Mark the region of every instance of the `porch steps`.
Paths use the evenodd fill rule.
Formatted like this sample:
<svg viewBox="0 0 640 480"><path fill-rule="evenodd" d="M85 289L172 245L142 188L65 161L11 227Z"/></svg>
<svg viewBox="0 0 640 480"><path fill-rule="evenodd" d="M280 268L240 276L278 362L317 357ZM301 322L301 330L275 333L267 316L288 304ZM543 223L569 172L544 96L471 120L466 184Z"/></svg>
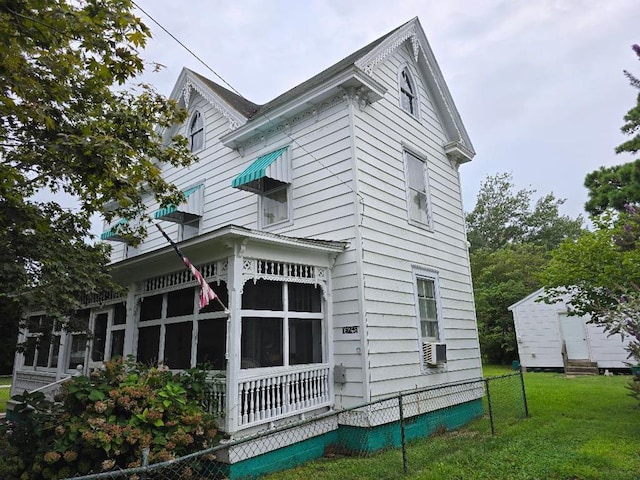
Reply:
<svg viewBox="0 0 640 480"><path fill-rule="evenodd" d="M598 367L596 362L592 362L588 360L567 360L564 370L566 375L598 375L599 373Z"/></svg>

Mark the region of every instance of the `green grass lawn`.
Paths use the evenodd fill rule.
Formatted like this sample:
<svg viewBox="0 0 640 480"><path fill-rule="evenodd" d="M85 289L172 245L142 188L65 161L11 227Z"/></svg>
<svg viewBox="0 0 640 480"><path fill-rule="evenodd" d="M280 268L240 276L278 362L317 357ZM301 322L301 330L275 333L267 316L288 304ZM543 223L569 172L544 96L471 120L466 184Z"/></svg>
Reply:
<svg viewBox="0 0 640 480"><path fill-rule="evenodd" d="M634 400L628 396L625 386L630 380L630 376L568 378L561 374L547 373L526 373L525 378L530 418L501 425L496 436L491 438L486 419L477 420L462 430L432 437L411 443L408 450L409 475L402 477L402 462L400 449L390 450L368 457L350 457L323 459L289 471L276 474L269 478L281 480L366 479L380 480L402 478L429 480L452 479L494 479L637 480L640 476L640 413ZM487 367L484 376L490 376L510 373L510 368Z"/></svg>
<svg viewBox="0 0 640 480"><path fill-rule="evenodd" d="M12 377L0 377L0 414L1 413L5 412L6 408L6 404L9 399L10 388L1 387L5 385L11 385Z"/></svg>
<svg viewBox="0 0 640 480"><path fill-rule="evenodd" d="M505 375L515 373L511 365L505 366L507 365L483 365L483 375L485 378L495 376Z"/></svg>

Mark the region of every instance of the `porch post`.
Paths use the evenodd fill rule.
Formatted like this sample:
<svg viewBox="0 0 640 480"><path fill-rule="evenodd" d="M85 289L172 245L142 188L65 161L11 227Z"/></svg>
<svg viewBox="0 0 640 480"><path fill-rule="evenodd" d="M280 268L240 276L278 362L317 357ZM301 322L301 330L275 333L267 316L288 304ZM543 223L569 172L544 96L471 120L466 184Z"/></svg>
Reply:
<svg viewBox="0 0 640 480"><path fill-rule="evenodd" d="M136 330L136 320L140 297L137 293L142 290L139 283L133 283L128 286L128 289L126 299L126 317L125 334L123 350L123 355L125 359L129 355L136 355L136 347L135 340L137 339Z"/></svg>
<svg viewBox="0 0 640 480"><path fill-rule="evenodd" d="M241 322L240 313L241 307L242 273L243 259L242 255L243 245L236 243L233 248L233 256L228 258L227 283L229 290L229 316L227 320L226 379L225 431L231 435L238 430L238 420L240 413L239 394L238 390L240 366L241 348L240 340L241 336Z"/></svg>
<svg viewBox="0 0 640 480"><path fill-rule="evenodd" d="M58 361L56 367L56 375L55 380L58 381L65 375L66 367L67 362L68 364L68 355L70 354L68 346L71 338L71 334L65 330L60 331L60 342L58 348Z"/></svg>

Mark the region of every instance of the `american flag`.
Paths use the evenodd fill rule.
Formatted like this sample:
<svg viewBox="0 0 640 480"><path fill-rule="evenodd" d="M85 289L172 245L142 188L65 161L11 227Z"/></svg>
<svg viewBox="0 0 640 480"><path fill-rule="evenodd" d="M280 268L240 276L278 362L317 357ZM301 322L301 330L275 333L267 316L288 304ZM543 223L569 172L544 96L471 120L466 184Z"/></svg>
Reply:
<svg viewBox="0 0 640 480"><path fill-rule="evenodd" d="M199 299L200 309L204 308L208 305L210 301L214 300L218 297L206 281L202 275L197 269L194 265L192 265L188 258L184 256L182 256L183 261L192 274L197 280L200 286L200 292Z"/></svg>
<svg viewBox="0 0 640 480"><path fill-rule="evenodd" d="M165 238L169 242L180 257L188 269L197 280L200 286L199 304L201 309L205 308L209 303L211 301L217 299L221 306L227 311L226 307L222 303L215 293L198 270L180 250L177 246L160 226L156 223L155 225Z"/></svg>

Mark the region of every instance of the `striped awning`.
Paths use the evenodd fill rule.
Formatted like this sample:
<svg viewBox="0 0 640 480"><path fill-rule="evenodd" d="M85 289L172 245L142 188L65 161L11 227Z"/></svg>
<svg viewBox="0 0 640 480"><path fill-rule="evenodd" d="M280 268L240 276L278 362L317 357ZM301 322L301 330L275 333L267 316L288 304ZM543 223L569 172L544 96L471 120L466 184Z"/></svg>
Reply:
<svg viewBox="0 0 640 480"><path fill-rule="evenodd" d="M286 153L289 146L287 146L259 157L246 169L232 181L232 187L256 193L262 193L282 184L286 184L291 182L291 163Z"/></svg>
<svg viewBox="0 0 640 480"><path fill-rule="evenodd" d="M100 238L101 240L114 241L125 242L128 240L121 236L119 231L119 227L128 223L128 220L122 218L112 225L105 231L101 234Z"/></svg>
<svg viewBox="0 0 640 480"><path fill-rule="evenodd" d="M154 214L155 219L170 221L180 223L187 223L196 219L202 216L203 200L203 184L200 184L183 191L186 198L186 202L180 205L171 205L157 210Z"/></svg>

